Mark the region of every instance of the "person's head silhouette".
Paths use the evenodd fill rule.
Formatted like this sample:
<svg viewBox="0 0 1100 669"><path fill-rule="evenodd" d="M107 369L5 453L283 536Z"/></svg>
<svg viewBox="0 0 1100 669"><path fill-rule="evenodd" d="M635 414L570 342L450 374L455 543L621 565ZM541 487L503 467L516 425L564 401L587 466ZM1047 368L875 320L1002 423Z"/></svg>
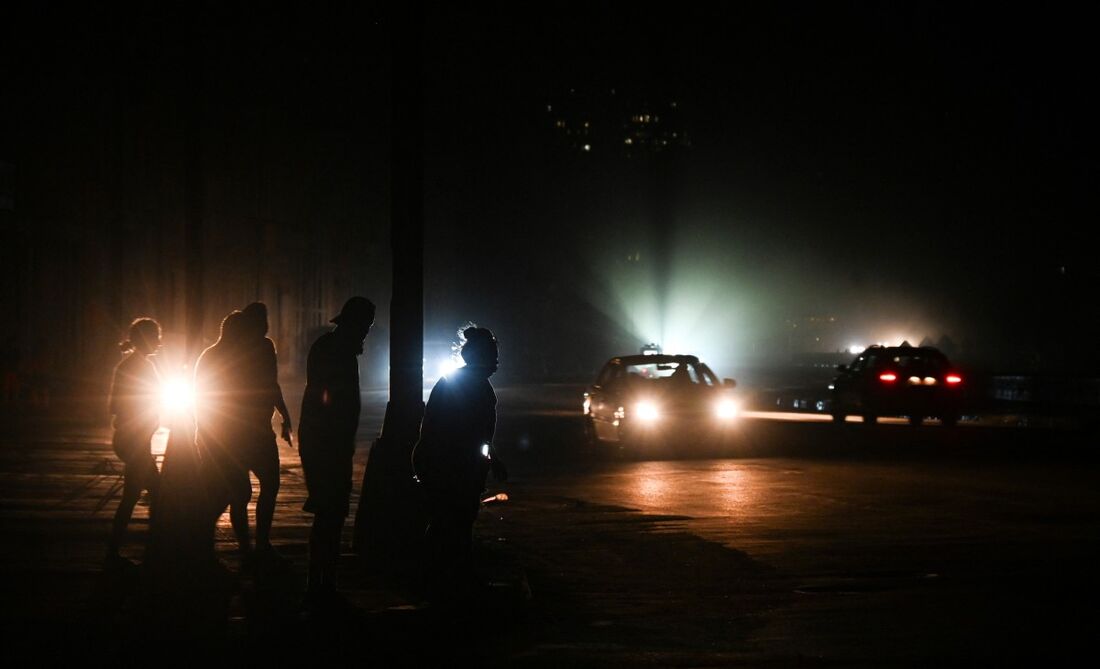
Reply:
<svg viewBox="0 0 1100 669"><path fill-rule="evenodd" d="M240 312L242 317L243 327L249 337L261 338L265 336L269 330L268 313L266 305L261 302L253 302L248 305Z"/></svg>
<svg viewBox="0 0 1100 669"><path fill-rule="evenodd" d="M121 350L125 353L135 351L143 355L152 355L161 347L161 329L157 321L151 318L136 318L129 327L127 340L120 344Z"/></svg>
<svg viewBox="0 0 1100 669"><path fill-rule="evenodd" d="M489 329L473 326L463 330L462 336L465 341L461 349L461 355L470 373L487 378L497 371L499 365L497 340Z"/></svg>
<svg viewBox="0 0 1100 669"><path fill-rule="evenodd" d="M247 330L242 312L238 310L234 310L227 315L223 320L221 324L219 338L217 343L231 346L239 344L247 337Z"/></svg>
<svg viewBox="0 0 1100 669"><path fill-rule="evenodd" d="M354 296L346 301L340 313L330 321L337 325L337 332L349 335L351 339L361 343L369 332L374 322L376 307L370 300L360 296Z"/></svg>

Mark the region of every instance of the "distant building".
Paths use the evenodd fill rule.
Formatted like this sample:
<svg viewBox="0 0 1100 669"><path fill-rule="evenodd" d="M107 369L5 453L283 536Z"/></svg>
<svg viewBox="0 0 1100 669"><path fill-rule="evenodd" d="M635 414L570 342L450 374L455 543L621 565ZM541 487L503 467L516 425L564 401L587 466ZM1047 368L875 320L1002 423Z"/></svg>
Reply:
<svg viewBox="0 0 1100 669"><path fill-rule="evenodd" d="M547 125L557 146L577 154L619 155L629 158L691 147L691 143L684 125L680 103L674 99L653 99L623 94L614 88L594 93L584 93L574 90L546 104Z"/></svg>
<svg viewBox="0 0 1100 669"><path fill-rule="evenodd" d="M808 354L830 354L845 350L846 344L841 340L840 320L837 316L828 314L812 314L787 319L785 323L786 340L788 352L793 356Z"/></svg>

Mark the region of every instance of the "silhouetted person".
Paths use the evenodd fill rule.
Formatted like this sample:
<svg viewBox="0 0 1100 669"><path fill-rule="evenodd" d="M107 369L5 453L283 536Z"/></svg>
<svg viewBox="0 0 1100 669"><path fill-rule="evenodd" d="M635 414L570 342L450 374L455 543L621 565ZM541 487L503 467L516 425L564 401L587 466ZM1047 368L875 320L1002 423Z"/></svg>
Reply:
<svg viewBox="0 0 1100 669"><path fill-rule="evenodd" d="M242 554L247 555L251 549L246 505L252 493L247 466L242 460L240 451L248 436L245 418L248 410L245 381L250 350L243 314L234 310L223 319L218 341L203 351L195 365L195 384L197 440L203 456L204 469L209 480L213 507L212 511L214 520L229 506L231 522Z"/></svg>
<svg viewBox="0 0 1100 669"><path fill-rule="evenodd" d="M151 318L138 318L130 324L127 340L119 344L126 356L115 368L110 393L109 407L113 417L113 448L116 454L125 464L122 498L114 516L107 557L109 562L122 562L119 550L134 508L143 490L148 490L153 498L159 489L159 475L151 449L151 438L160 425L160 380L155 366L148 358L158 350L161 344L161 332L159 324Z"/></svg>
<svg viewBox="0 0 1100 669"><path fill-rule="evenodd" d="M244 481L248 481L248 498L252 497L248 471L255 472L261 486L256 508L256 550L271 557L277 555L270 543L270 534L280 480L280 462L277 444L272 428L272 411L278 411L282 418L281 436L292 447L291 420L278 380L277 357L274 342L266 336L269 327L267 309L263 303L255 302L245 307L242 313L244 355L240 382L244 388L241 441L236 446L239 463L245 471Z"/></svg>
<svg viewBox="0 0 1100 669"><path fill-rule="evenodd" d="M413 467L425 493L429 515L429 525L426 532L426 578L431 596L445 600L459 597L475 585L472 558L472 529L477 517L489 470L500 481L506 480L507 474L492 445L495 429L497 400L489 378L498 369L498 348L496 339L487 328L469 327L462 332L465 342L460 352L466 365L436 382L426 406L419 440L413 451Z"/></svg>
<svg viewBox="0 0 1100 669"><path fill-rule="evenodd" d="M307 363L307 384L303 399L299 429L299 449L308 492L303 509L315 515L311 531L306 605L321 607L337 602L336 573L343 525L349 511L349 499L352 483L352 461L360 414L360 389L357 356L362 353L363 343L374 321L375 306L364 297L352 297L345 304L339 315L331 320L337 328L320 336L310 348Z"/></svg>

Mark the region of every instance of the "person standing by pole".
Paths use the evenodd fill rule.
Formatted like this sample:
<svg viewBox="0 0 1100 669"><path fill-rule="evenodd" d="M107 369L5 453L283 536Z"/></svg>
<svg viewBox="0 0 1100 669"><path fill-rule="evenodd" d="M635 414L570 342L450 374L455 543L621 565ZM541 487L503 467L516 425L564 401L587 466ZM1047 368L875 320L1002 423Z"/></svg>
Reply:
<svg viewBox="0 0 1100 669"><path fill-rule="evenodd" d="M303 398L299 429L299 448L308 494L303 510L315 514L310 536L306 606L315 609L324 609L339 601L336 589L336 570L343 526L349 511L349 500L352 482L352 461L361 408L358 357L363 351L363 343L374 322L375 305L365 298L357 296L346 301L339 315L332 319L335 329L320 336L310 348L307 361L307 384Z"/></svg>
<svg viewBox="0 0 1100 669"><path fill-rule="evenodd" d="M425 494L429 517L426 533L425 577L430 597L445 602L456 602L469 595L476 585L472 556L472 530L479 511L488 473L492 470L495 480L507 481L507 471L492 445L495 432L497 398L489 379L498 369L498 343L491 330L474 326L463 329L461 355L466 365L440 379L433 389L426 407L419 439L412 456L415 473Z"/></svg>
<svg viewBox="0 0 1100 669"><path fill-rule="evenodd" d="M122 498L114 516L107 554L108 564L125 562L119 551L135 506L143 490L148 490L154 499L159 488L159 474L151 450L151 438L160 425L159 407L160 385L158 371L149 359L161 346L161 330L158 322L150 318L138 318L131 323L127 340L120 344L121 350L128 355L115 367L110 394L109 407L114 417L112 447L125 466Z"/></svg>

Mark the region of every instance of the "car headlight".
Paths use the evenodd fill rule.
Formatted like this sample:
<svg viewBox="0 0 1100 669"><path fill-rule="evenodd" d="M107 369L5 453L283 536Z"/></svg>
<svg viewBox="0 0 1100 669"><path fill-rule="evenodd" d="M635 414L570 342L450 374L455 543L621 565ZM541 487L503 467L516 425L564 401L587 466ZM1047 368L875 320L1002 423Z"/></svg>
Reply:
<svg viewBox="0 0 1100 669"><path fill-rule="evenodd" d="M437 374L439 378L447 377L457 370L460 366L452 356L439 361L437 368Z"/></svg>
<svg viewBox="0 0 1100 669"><path fill-rule="evenodd" d="M162 382L160 390L160 399L162 412L173 415L191 409L194 404L194 394L191 384L182 378L172 378Z"/></svg>
<svg viewBox="0 0 1100 669"><path fill-rule="evenodd" d="M736 418L740 411L739 403L732 399L722 399L716 403L715 408L716 414L718 418L726 420Z"/></svg>
<svg viewBox="0 0 1100 669"><path fill-rule="evenodd" d="M635 407L635 416L640 420L650 422L657 420L660 416L659 409L655 403L647 401L643 401L638 403Z"/></svg>

